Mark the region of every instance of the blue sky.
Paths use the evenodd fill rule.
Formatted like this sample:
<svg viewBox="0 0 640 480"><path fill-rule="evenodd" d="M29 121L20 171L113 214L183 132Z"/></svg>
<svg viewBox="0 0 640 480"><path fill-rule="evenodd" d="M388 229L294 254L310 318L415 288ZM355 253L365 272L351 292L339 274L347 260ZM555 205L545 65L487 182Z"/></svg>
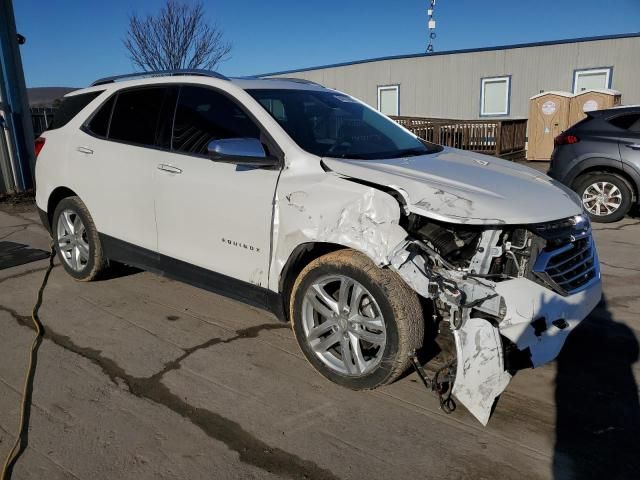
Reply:
<svg viewBox="0 0 640 480"><path fill-rule="evenodd" d="M226 75L240 76L382 56L423 52L427 41L427 0L325 0L321 1L303 0L205 0L205 7L209 19L218 23L234 46L231 59L221 65L219 70ZM21 47L27 86L83 86L100 77L134 70L122 44L128 25L128 17L132 12L150 13L158 10L165 0L56 0L13 0L18 31L27 37L27 43ZM437 31L436 50L448 50L640 31L640 0L438 0L436 7Z"/></svg>

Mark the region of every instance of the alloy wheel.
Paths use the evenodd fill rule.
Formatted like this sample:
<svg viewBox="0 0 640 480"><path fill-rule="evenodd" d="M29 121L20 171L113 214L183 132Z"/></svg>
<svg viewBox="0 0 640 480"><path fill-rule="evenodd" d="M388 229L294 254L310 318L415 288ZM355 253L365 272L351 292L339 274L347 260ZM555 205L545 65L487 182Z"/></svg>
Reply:
<svg viewBox="0 0 640 480"><path fill-rule="evenodd" d="M597 216L604 216L611 215L619 209L623 200L622 193L618 187L612 183L604 181L599 181L591 184L584 191L582 197L582 201L585 208L590 214Z"/></svg>
<svg viewBox="0 0 640 480"><path fill-rule="evenodd" d="M57 246L65 263L75 272L80 272L86 268L89 258L90 251L89 247L87 231L79 215L71 209L64 209L58 217L57 228Z"/></svg>
<svg viewBox="0 0 640 480"><path fill-rule="evenodd" d="M385 322L380 309L372 294L360 283L349 277L340 275L332 275L320 278L308 287L303 300L302 309L302 322L307 343L316 356L333 371L350 376L364 376L376 368L382 360L387 339Z"/></svg>

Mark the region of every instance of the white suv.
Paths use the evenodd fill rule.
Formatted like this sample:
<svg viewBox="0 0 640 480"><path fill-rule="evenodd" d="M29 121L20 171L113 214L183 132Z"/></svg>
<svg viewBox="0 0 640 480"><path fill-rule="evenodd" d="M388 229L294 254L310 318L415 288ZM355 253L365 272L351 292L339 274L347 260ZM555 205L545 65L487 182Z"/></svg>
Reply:
<svg viewBox="0 0 640 480"><path fill-rule="evenodd" d="M329 380L353 389L368 389L392 382L410 366L410 356L421 349L437 322L446 321L454 335L457 353L453 394L485 425L496 397L505 389L515 369L540 365L556 358L569 332L594 308L602 296L599 265L588 220L576 195L543 174L511 162L427 143L363 103L337 91L297 79L229 79L208 71L177 71L142 77L110 77L66 96L51 128L37 140L37 205L56 242L59 257L67 273L80 280L93 280L112 260L143 268L273 311L281 319L291 321L299 345L309 362Z"/></svg>

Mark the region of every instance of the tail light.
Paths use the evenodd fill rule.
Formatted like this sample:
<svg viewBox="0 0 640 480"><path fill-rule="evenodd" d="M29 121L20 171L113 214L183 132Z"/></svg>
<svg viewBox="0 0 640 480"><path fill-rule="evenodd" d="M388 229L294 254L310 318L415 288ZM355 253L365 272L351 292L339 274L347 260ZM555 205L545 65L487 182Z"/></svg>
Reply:
<svg viewBox="0 0 640 480"><path fill-rule="evenodd" d="M581 140L575 135L563 133L555 137L554 141L554 145L559 146L557 145L562 145L573 144L577 143Z"/></svg>
<svg viewBox="0 0 640 480"><path fill-rule="evenodd" d="M46 139L42 137L39 137L35 139L35 143L34 147L36 158L37 160L37 158L45 144Z"/></svg>

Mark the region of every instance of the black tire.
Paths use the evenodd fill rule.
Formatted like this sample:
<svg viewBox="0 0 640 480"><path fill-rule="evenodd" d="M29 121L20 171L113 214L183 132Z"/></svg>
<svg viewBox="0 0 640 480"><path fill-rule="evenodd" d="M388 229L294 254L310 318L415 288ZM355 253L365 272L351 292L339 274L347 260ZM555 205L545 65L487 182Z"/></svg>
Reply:
<svg viewBox="0 0 640 480"><path fill-rule="evenodd" d="M421 304L416 293L410 289L397 273L389 269L378 268L366 255L349 249L345 249L325 255L313 261L305 267L295 281L290 299L290 316L294 332L299 345L306 358L317 371L333 382L354 390L372 389L392 382L404 373L410 365L409 354L423 346L425 326ZM386 342L381 360L373 370L360 376L344 375L330 368L316 355L307 341L303 323L302 314L304 295L315 281L328 275L341 275L354 280L362 285L371 295L377 303L385 322Z"/></svg>
<svg viewBox="0 0 640 480"><path fill-rule="evenodd" d="M69 275L80 281L91 281L95 279L105 270L107 263L96 227L88 210L84 203L76 196L65 198L59 202L55 209L52 221L52 234L56 247L57 255L60 262ZM79 270L72 269L65 259L58 242L58 222L61 215L65 210L70 210L81 219L85 232L84 236L89 247L89 252L86 264Z"/></svg>
<svg viewBox="0 0 640 480"><path fill-rule="evenodd" d="M574 189L583 200L585 191L592 185L599 182L604 182L613 185L618 188L622 196L619 207L610 214L597 215L589 211L587 204L583 201L583 205L591 220L596 223L610 223L618 221L624 218L631 208L633 201L633 192L627 181L618 175L611 173L601 172L603 173L591 173L579 177L575 183Z"/></svg>

